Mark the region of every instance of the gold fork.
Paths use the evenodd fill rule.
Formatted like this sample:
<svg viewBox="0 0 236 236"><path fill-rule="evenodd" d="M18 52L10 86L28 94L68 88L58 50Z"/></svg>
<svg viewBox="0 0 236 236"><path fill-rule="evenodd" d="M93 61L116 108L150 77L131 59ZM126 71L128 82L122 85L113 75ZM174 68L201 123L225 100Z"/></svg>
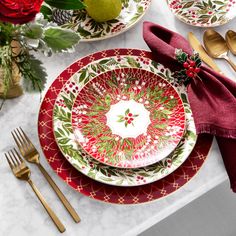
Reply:
<svg viewBox="0 0 236 236"><path fill-rule="evenodd" d="M29 139L21 127L16 129L12 132L12 135L22 155L28 162L36 164L44 176L55 192L65 207L72 217L76 223L80 222L80 218L74 209L64 195L56 184L41 164L39 158L40 157L38 151Z"/></svg>
<svg viewBox="0 0 236 236"><path fill-rule="evenodd" d="M61 233L65 231L65 227L64 226L45 200L39 191L30 178L30 175L31 173L29 168L16 150L14 148L14 151L12 150L7 153L5 153L5 156L11 169L13 173L18 179L26 181L29 183L36 195L53 221L56 226Z"/></svg>

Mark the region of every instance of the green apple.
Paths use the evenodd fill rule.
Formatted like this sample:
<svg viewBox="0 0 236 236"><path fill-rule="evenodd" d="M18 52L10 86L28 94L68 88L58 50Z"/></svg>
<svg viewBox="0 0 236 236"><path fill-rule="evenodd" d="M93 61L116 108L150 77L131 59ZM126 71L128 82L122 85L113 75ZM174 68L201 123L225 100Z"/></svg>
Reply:
<svg viewBox="0 0 236 236"><path fill-rule="evenodd" d="M89 16L93 19L98 22L103 22L114 19L118 17L122 9L122 4L121 0L84 0L85 6L86 4L86 9Z"/></svg>

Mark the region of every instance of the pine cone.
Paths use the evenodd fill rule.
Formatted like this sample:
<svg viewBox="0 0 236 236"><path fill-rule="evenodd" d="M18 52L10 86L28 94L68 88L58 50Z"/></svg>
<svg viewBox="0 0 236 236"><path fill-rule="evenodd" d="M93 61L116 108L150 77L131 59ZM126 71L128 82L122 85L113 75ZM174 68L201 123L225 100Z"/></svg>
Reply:
<svg viewBox="0 0 236 236"><path fill-rule="evenodd" d="M56 9L54 10L53 11L52 16L53 22L57 23L58 25L62 25L71 21L73 14L73 10L66 10Z"/></svg>

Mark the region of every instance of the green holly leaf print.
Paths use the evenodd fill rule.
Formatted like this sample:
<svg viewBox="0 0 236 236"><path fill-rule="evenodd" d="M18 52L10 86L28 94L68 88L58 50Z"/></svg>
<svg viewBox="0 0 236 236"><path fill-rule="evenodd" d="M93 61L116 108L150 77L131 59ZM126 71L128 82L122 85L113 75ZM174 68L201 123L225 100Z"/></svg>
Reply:
<svg viewBox="0 0 236 236"><path fill-rule="evenodd" d="M123 116L121 117L116 121L120 123L123 122L124 122L124 117Z"/></svg>
<svg viewBox="0 0 236 236"><path fill-rule="evenodd" d="M161 129L165 129L167 126L167 124L158 124L154 126L156 127L154 128Z"/></svg>
<svg viewBox="0 0 236 236"><path fill-rule="evenodd" d="M130 109L128 109L125 111L125 115L128 115L130 111Z"/></svg>
<svg viewBox="0 0 236 236"><path fill-rule="evenodd" d="M108 93L105 98L105 102L109 107L111 103L111 97Z"/></svg>
<svg viewBox="0 0 236 236"><path fill-rule="evenodd" d="M172 112L168 110L162 110L163 113L168 115L172 114Z"/></svg>

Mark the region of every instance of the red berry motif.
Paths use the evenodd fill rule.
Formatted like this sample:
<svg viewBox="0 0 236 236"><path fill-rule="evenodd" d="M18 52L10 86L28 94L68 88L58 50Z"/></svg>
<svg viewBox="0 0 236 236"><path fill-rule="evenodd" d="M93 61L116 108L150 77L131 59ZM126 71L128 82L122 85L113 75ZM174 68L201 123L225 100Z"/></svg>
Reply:
<svg viewBox="0 0 236 236"><path fill-rule="evenodd" d="M191 72L187 75L192 78L194 77L194 73Z"/></svg>
<svg viewBox="0 0 236 236"><path fill-rule="evenodd" d="M189 63L191 67L194 67L196 65L195 61L190 61L190 63Z"/></svg>
<svg viewBox="0 0 236 236"><path fill-rule="evenodd" d="M196 74L200 72L200 68L198 67L196 67L196 62L191 60L191 61L183 63L184 68L186 68L186 75L191 78L193 78L197 75Z"/></svg>
<svg viewBox="0 0 236 236"><path fill-rule="evenodd" d="M190 56L186 53L181 50L177 50L176 53L176 58L179 63L181 63L184 69L175 72L177 77L181 83L183 82L187 84L188 83L190 78L194 78L199 76L196 75L200 72L200 67L202 62L199 56L199 54L195 53L194 54ZM195 12L194 11L190 11L191 14L195 14ZM187 74L187 78L186 76Z"/></svg>
<svg viewBox="0 0 236 236"><path fill-rule="evenodd" d="M116 121L119 122L124 122L125 127L126 127L131 124L134 126L134 122L133 124L134 118L135 118L139 116L138 114L134 114L130 113L130 109L128 109L125 111L125 115L121 115L117 116L120 118Z"/></svg>
<svg viewBox="0 0 236 236"><path fill-rule="evenodd" d="M188 62L184 62L183 65L184 68L188 68L189 66Z"/></svg>

